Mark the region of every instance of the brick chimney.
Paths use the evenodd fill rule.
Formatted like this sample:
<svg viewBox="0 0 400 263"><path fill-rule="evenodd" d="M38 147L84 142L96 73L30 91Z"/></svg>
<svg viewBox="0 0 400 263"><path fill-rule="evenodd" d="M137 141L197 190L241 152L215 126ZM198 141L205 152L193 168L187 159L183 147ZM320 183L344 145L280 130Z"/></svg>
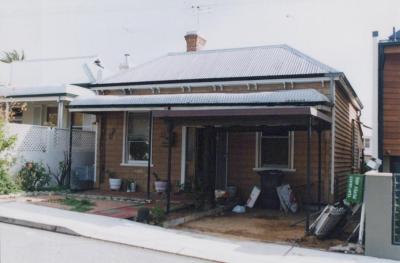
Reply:
<svg viewBox="0 0 400 263"><path fill-rule="evenodd" d="M195 31L189 31L185 36L185 38L187 46L187 52L199 51L200 50L204 47L207 41L205 39L198 35L199 34Z"/></svg>

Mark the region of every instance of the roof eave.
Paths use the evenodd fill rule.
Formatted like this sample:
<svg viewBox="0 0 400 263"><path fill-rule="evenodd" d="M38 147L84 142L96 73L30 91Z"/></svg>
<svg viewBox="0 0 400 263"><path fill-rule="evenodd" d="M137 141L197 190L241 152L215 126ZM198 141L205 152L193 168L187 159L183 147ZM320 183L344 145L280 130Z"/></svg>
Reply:
<svg viewBox="0 0 400 263"><path fill-rule="evenodd" d="M356 92L355 91L347 78L344 73L341 73L339 76L339 80L345 89L351 99L353 104L356 104L354 105L358 110L362 110L364 107Z"/></svg>
<svg viewBox="0 0 400 263"><path fill-rule="evenodd" d="M316 101L314 102L302 102L290 103L286 102L280 103L235 103L229 104L225 103L219 104L211 104L207 103L201 104L143 104L139 105L125 104L110 104L98 105L94 104L90 105L68 105L67 107L70 109L87 109L100 108L104 109L111 108L119 108L123 109L130 108L164 108L177 107L175 108L184 107L218 107L257 107L262 106L267 107L288 106L292 106L296 107L301 106L326 106L330 107L333 105L327 101Z"/></svg>
<svg viewBox="0 0 400 263"><path fill-rule="evenodd" d="M244 81L268 80L291 79L297 79L308 78L310 79L322 77L326 77L328 75L325 73L317 73L313 74L305 74L287 75L265 76L238 77L229 78L213 78L191 79L172 80L152 81L128 82L104 83L100 83L88 84L84 87L93 88L107 87L124 86L135 86L154 85L154 86L166 84L177 84L198 83L215 82Z"/></svg>

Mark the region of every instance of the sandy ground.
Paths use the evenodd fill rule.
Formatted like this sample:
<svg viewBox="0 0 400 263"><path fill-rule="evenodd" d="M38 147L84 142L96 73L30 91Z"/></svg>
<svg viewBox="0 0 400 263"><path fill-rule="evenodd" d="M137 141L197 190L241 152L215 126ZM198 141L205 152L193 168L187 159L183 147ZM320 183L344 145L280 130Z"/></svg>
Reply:
<svg viewBox="0 0 400 263"><path fill-rule="evenodd" d="M335 239L327 240L319 240L312 236L305 237L303 222L295 226L289 226L294 222L296 222L304 218L304 214L289 215L285 215L278 211L252 210L242 214L236 214L231 212L218 216L214 216L205 218L187 223L178 227L180 229L220 236L238 239L245 239L268 242L300 245L298 246L326 249L332 246L343 243L343 241Z"/></svg>

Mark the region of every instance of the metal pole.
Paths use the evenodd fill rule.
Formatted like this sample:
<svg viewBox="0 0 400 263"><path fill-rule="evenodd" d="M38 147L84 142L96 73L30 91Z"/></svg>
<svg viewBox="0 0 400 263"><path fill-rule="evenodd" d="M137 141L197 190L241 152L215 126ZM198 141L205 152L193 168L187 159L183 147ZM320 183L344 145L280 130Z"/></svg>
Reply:
<svg viewBox="0 0 400 263"><path fill-rule="evenodd" d="M318 209L321 210L322 204L321 204L322 186L322 146L322 132L320 128L318 130Z"/></svg>
<svg viewBox="0 0 400 263"><path fill-rule="evenodd" d="M167 183L167 204L166 213L169 213L170 211L170 205L171 185L171 174L172 150L172 138L173 124L172 120L168 120L168 124L167 122L168 128L168 159L167 178L168 176Z"/></svg>
<svg viewBox="0 0 400 263"><path fill-rule="evenodd" d="M147 199L150 199L150 192L151 172L152 151L152 122L153 120L152 111L150 111L149 116L149 126L148 141L149 139L148 146L148 157L147 176Z"/></svg>
<svg viewBox="0 0 400 263"><path fill-rule="evenodd" d="M307 172L306 185L307 183L306 190L306 200L307 204L306 213L306 222L305 229L306 235L310 233L309 225L310 227L310 209L309 204L310 206L311 180L311 172L312 174L311 167L311 150L312 130L312 119L310 116L308 119L307 141Z"/></svg>
<svg viewBox="0 0 400 263"><path fill-rule="evenodd" d="M71 184L72 168L71 170L72 164L72 148L73 130L73 113L72 111L69 115L69 123L70 121L69 130L69 147L68 158L69 162L68 169L68 179L67 184L70 189L71 189Z"/></svg>

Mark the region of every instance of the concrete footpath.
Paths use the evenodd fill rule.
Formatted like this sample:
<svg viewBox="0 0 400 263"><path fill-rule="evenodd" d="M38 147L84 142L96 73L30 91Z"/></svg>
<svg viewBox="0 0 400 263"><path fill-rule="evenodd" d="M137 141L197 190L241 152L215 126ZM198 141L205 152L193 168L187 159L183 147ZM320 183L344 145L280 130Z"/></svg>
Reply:
<svg viewBox="0 0 400 263"><path fill-rule="evenodd" d="M290 246L219 238L198 234L164 228L132 222L127 220L80 213L11 201L12 202L0 202L0 222L9 223L76 236L80 236L110 242L118 243L138 248L152 250L156 253L161 252L201 259L209 261L226 262L321 262L327 263L332 262L383 262L396 262L371 257L334 253Z"/></svg>

